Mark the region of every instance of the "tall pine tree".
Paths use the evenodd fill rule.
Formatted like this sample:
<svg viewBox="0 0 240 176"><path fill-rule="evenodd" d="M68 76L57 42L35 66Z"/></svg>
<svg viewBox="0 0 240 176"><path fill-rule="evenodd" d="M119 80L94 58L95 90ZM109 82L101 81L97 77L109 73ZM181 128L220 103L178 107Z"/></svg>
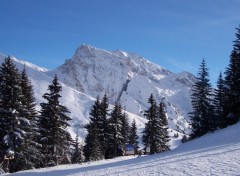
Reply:
<svg viewBox="0 0 240 176"><path fill-rule="evenodd" d="M129 132L130 128L128 118L125 112L124 112L121 119L122 123L122 127L121 132L123 137L122 144L127 144L129 140Z"/></svg>
<svg viewBox="0 0 240 176"><path fill-rule="evenodd" d="M120 146L124 145L123 144L124 136L123 138L122 127L122 120L123 114L121 105L118 103L116 103L110 117L108 121L109 129L108 133L109 137L108 142L107 157L108 158L116 157L117 156L121 154L120 151Z"/></svg>
<svg viewBox="0 0 240 176"><path fill-rule="evenodd" d="M76 136L76 137L73 143L74 148L73 151L72 158L71 160L73 164L78 163L82 163L84 160L83 152L83 148L81 144L79 142L79 137L78 132Z"/></svg>
<svg viewBox="0 0 240 176"><path fill-rule="evenodd" d="M26 132L25 135L26 136L24 140L23 147L19 161L18 167L20 171L21 170L32 169L40 166L40 164L42 156L40 152L40 144L38 143L39 133L37 112L35 108L36 104L34 95L33 88L29 79L26 72L26 68L25 65L21 73L21 75L20 84L23 96L21 100L22 108L20 112L22 116L26 118L27 122L27 126L26 124L22 126Z"/></svg>
<svg viewBox="0 0 240 176"><path fill-rule="evenodd" d="M192 92L191 99L192 97L192 102L193 112L189 113L192 123L192 132L191 136L192 138L199 137L205 134L214 130L216 126L215 125L214 118L213 105L212 98L213 98L211 85L210 83L208 70L206 66L206 64L204 58L201 64L197 77L197 81L193 87Z"/></svg>
<svg viewBox="0 0 240 176"><path fill-rule="evenodd" d="M145 146L146 147L150 147L150 153L152 154L156 152L155 149L157 147L153 146L154 144L154 137L156 129L154 127L154 120L156 119L157 113L157 107L156 102L153 96L153 94L151 94L149 98L148 102L150 105L149 109L147 110L146 110L144 115L148 121L145 125L145 128L143 132L143 138L142 136L143 142L143 143Z"/></svg>
<svg viewBox="0 0 240 176"><path fill-rule="evenodd" d="M168 150L167 144L168 140L167 130L166 126L167 124L165 118L165 114L162 112L164 111L163 106L160 107L160 110L156 104L156 102L152 94L151 95L148 101L150 105L150 107L149 109L145 111L145 116L148 120L148 121L143 132L143 142L145 146L146 147L150 147L150 152L151 154L158 153L163 151ZM163 105L164 104L159 104L161 105Z"/></svg>
<svg viewBox="0 0 240 176"><path fill-rule="evenodd" d="M109 104L108 99L106 95L107 94L105 94L101 102L101 113L100 117L101 121L99 128L99 129L101 133L99 137L100 137L100 142L102 147L103 155L104 153L104 158L106 158L106 154L108 139L108 119L107 119L109 115Z"/></svg>
<svg viewBox="0 0 240 176"><path fill-rule="evenodd" d="M42 145L42 153L45 159L43 165L46 166L55 166L55 165L68 163L70 162L69 153L69 148L72 143L72 140L70 134L66 129L70 126L68 122L72 119L67 115L70 111L58 101L61 97L60 92L62 91L62 87L59 83L56 74L51 85L48 86L49 93L44 93L43 97L47 102L41 104L41 109L39 118L40 122L40 131L41 137L40 142Z"/></svg>
<svg viewBox="0 0 240 176"><path fill-rule="evenodd" d="M165 109L165 105L162 101L159 105L158 109L158 113L160 120L160 132L161 146L161 150L160 150L161 152L165 151L170 150L169 144L168 143L170 140L168 133L168 121L166 115Z"/></svg>
<svg viewBox="0 0 240 176"><path fill-rule="evenodd" d="M225 101L225 90L224 81L222 75L221 71L217 81L217 87L214 92L214 98L213 102L214 104L214 109L215 113L214 113L216 117L216 123L215 123L218 128L224 128L226 127L228 123L225 112L224 113Z"/></svg>
<svg viewBox="0 0 240 176"><path fill-rule="evenodd" d="M239 93L240 87L240 39L240 28L236 28L237 32L236 33L236 39L234 42L234 47L232 52L230 56L230 62L225 72L225 96L226 102L225 107L224 109L226 113L225 115L227 116L229 124L231 125L239 121L240 115L240 91Z"/></svg>
<svg viewBox="0 0 240 176"><path fill-rule="evenodd" d="M21 88L20 83L20 75L15 65L9 56L5 60L0 69L0 162L3 162L3 169L7 172L14 172L18 171L22 169L20 160L23 154L24 147L24 142L26 138L26 132L24 126L30 126L29 122L26 117L25 118L21 112L23 108L22 101L23 97Z"/></svg>
<svg viewBox="0 0 240 176"><path fill-rule="evenodd" d="M137 128L135 118L132 122L130 129L129 136L129 144L135 145L134 146L136 150L139 148L138 144L139 144L138 140L139 138L137 134Z"/></svg>
<svg viewBox="0 0 240 176"><path fill-rule="evenodd" d="M87 128L88 134L85 139L85 141L84 152L86 161L94 161L99 160L104 158L104 154L103 147L101 144L101 140L104 140L103 128L103 122L101 118L102 112L102 108L101 103L99 99L99 97L97 97L97 99L91 109L90 114L90 123L85 126L86 130Z"/></svg>

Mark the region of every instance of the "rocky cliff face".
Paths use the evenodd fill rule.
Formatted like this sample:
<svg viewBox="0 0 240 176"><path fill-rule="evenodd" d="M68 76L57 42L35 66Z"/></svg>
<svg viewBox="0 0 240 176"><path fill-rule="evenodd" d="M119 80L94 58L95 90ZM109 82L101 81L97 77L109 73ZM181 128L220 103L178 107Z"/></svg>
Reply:
<svg viewBox="0 0 240 176"><path fill-rule="evenodd" d="M170 127L181 132L189 132L189 120L186 114L191 111L190 92L191 87L195 81L195 77L191 73L184 72L176 74L156 64L150 62L142 57L135 54L123 52L119 50L115 51L108 51L100 49L87 45L83 45L77 49L74 55L71 59L65 61L63 65L54 70L45 73L51 76L57 74L60 80L68 86L93 97L102 96L105 94L109 97L110 103L120 102L124 109L138 116L143 116L144 111L148 106L148 99L151 93L156 97L158 103L163 100L167 106L167 111Z"/></svg>

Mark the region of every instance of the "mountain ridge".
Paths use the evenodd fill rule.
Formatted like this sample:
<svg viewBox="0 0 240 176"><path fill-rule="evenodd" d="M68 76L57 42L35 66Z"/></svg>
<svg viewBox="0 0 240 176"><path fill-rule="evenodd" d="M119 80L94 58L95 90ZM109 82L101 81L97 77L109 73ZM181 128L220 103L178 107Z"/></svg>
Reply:
<svg viewBox="0 0 240 176"><path fill-rule="evenodd" d="M173 128L179 130L182 132L186 130L188 134L191 129L185 130L189 127L189 121L187 114L191 111L190 94L190 90L196 79L192 74L185 71L180 73L174 73L136 54L126 52L119 50L109 51L84 44L77 48L72 58L65 61L65 63L57 68L46 73L51 76L58 75L60 80L67 85L77 90L87 94L93 97L102 96L106 94L109 98L110 103L113 104L117 102L121 103L124 109L139 116L144 116L144 111L148 106L148 99L151 93L156 97L158 103L163 99L165 99L169 105L168 109L169 113L170 118L178 119L173 125L176 123L188 123L184 128L177 129L179 127ZM182 99L184 103L180 102Z"/></svg>
<svg viewBox="0 0 240 176"><path fill-rule="evenodd" d="M169 123L170 131L169 129L170 136L174 136L175 132L180 134L178 139L172 138L171 144L173 148L179 145L179 141L184 133L188 134L191 129L188 118L184 115L192 109L187 106L179 106L180 103L190 104L189 94L190 88L194 81L193 77L190 73L186 72L175 74L168 70L158 65L151 62L136 54L131 54L120 50L108 51L86 45L82 45L76 52L72 58L65 61L65 63L53 70L47 70L30 63L12 57L18 68L21 72L23 65L26 65L27 73L30 78L33 85L37 104L37 110L41 109L39 105L44 100L42 96L47 90L48 85L50 84L54 75L57 74L60 82L63 87L61 102L67 105L71 112L70 116L72 119L70 131L73 136L76 134L76 126L83 125L89 122L89 111L97 96L101 97L106 93L110 100L110 104L114 104L117 100L121 103L131 122L134 118L137 122L138 134L141 138L146 121L143 115L144 111L148 108L148 99L151 92L155 95L158 103L163 100L166 105L167 116ZM85 136L86 132L83 128L80 135L83 140ZM1 62L3 62L5 55L0 56ZM91 87L91 89L86 89L86 87Z"/></svg>

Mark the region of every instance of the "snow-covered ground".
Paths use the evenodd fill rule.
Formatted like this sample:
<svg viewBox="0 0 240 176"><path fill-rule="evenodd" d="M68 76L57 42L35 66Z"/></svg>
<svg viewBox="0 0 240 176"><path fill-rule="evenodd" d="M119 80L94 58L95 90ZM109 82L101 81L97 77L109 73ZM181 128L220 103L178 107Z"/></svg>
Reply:
<svg viewBox="0 0 240 176"><path fill-rule="evenodd" d="M160 154L148 156L142 156L138 158L132 156L128 157L122 157L111 160L105 160L96 162L73 165L64 165L50 168L25 171L16 173L10 175L17 176L96 176L108 176L112 175L119 176L156 176L165 175L178 176L195 175L199 176L204 175L219 175L226 176L230 175L233 176L240 175L240 136L239 138L240 130L240 123L222 130L218 130L212 134L208 134L198 139L186 143L182 145L174 150Z"/></svg>

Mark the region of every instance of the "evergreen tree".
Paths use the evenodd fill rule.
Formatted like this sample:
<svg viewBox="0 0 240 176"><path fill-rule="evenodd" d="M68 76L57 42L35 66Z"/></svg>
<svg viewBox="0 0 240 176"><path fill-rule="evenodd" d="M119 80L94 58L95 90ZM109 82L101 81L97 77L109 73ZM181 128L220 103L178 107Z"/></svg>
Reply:
<svg viewBox="0 0 240 176"><path fill-rule="evenodd" d="M99 131L96 123L92 123L94 124L88 126L87 131L88 129L88 133L85 139L85 145L83 150L84 152L85 157L85 161L95 161L103 159L103 156L99 140Z"/></svg>
<svg viewBox="0 0 240 176"><path fill-rule="evenodd" d="M232 52L230 56L230 62L225 72L225 97L226 101L224 110L228 119L230 125L231 125L239 121L240 115L240 92L239 94L240 86L240 78L239 80L240 74L240 28L236 28L237 32L236 33L236 39L234 42L234 47Z"/></svg>
<svg viewBox="0 0 240 176"><path fill-rule="evenodd" d="M217 89L215 90L214 97L214 101L213 99L214 104L215 116L216 116L215 121L216 119L216 126L219 128L225 128L227 125L227 119L225 115L224 109L225 105L225 94L224 89L225 91L224 81L222 75L221 71L217 82Z"/></svg>
<svg viewBox="0 0 240 176"><path fill-rule="evenodd" d="M168 130L167 132L168 126L168 121L167 121L164 109L165 105L161 102L159 106L159 108L156 104L156 102L152 94L151 95L148 101L150 103L150 107L149 109L145 111L145 116L148 120L148 121L143 132L143 142L145 146L146 147L150 147L150 153L152 154L162 152L168 150L169 150L168 141L169 141Z"/></svg>
<svg viewBox="0 0 240 176"><path fill-rule="evenodd" d="M204 58L201 64L197 77L197 81L193 87L191 98L192 98L192 102L193 112L189 113L192 123L192 132L191 137L193 138L201 136L205 134L214 130L216 126L215 127L212 97L212 92L211 83L210 85L208 70L206 66L206 65Z"/></svg>
<svg viewBox="0 0 240 176"><path fill-rule="evenodd" d="M82 163L84 160L82 149L82 144L81 146L79 142L79 138L78 133L73 143L74 148L71 161L72 161L73 164L78 163Z"/></svg>
<svg viewBox="0 0 240 176"><path fill-rule="evenodd" d="M106 95L107 94L105 94L101 102L101 112L100 119L101 123L99 123L100 136L99 137L102 148L103 154L104 154L104 158L106 158L106 154L108 139L108 122L107 118L109 115L109 104L108 99Z"/></svg>
<svg viewBox="0 0 240 176"><path fill-rule="evenodd" d="M139 148L138 143L139 143L138 140L139 138L137 134L137 128L135 119L134 119L131 125L131 126L129 134L129 143L133 145L134 145L135 149L137 150Z"/></svg>
<svg viewBox="0 0 240 176"><path fill-rule="evenodd" d="M70 126L68 122L72 119L67 115L69 112L69 110L59 102L60 97L61 97L60 93L63 89L59 83L56 74L51 85L48 86L49 93L44 93L43 97L47 102L41 104L41 109L39 118L40 122L40 133L41 137L40 141L42 145L42 153L45 159L43 165L46 166L55 166L55 165L68 163L70 162L69 153L69 148L72 142L70 134L66 129Z"/></svg>
<svg viewBox="0 0 240 176"><path fill-rule="evenodd" d="M109 137L108 141L107 158L117 157L115 156L122 154L118 152L120 152L120 148L119 147L123 145L123 142L124 138L122 132L122 119L123 115L122 112L122 108L120 104L116 103L109 119L109 131L108 133Z"/></svg>
<svg viewBox="0 0 240 176"><path fill-rule="evenodd" d="M103 142L103 145L105 145L104 141L102 141L100 140L104 140L104 127L103 125L104 123L102 119L102 108L101 103L99 99L99 97L97 97L97 99L93 105L90 112L89 123L84 127L87 129L88 133L87 138L86 136L85 141L84 152L86 161L94 161L105 158L104 157L104 154L103 147L101 144L101 142Z"/></svg>
<svg viewBox="0 0 240 176"><path fill-rule="evenodd" d="M123 137L122 144L127 144L129 140L129 132L130 128L128 118L125 112L124 112L121 119L122 126L121 133Z"/></svg>
<svg viewBox="0 0 240 176"><path fill-rule="evenodd" d="M21 170L32 169L39 166L42 156L40 152L40 145L38 142L39 135L37 112L35 108L36 104L32 85L27 75L25 65L21 74L20 84L23 96L21 100L22 108L20 111L21 115L26 118L27 122L28 125L22 125L22 126L25 131L25 136L23 145L21 155L19 158L18 170Z"/></svg>
<svg viewBox="0 0 240 176"><path fill-rule="evenodd" d="M165 105L162 101L159 105L158 114L159 112L160 123L161 127L160 125L160 130L161 146L161 152L164 151L170 150L168 143L170 140L168 133L168 121L166 115L165 109Z"/></svg>
<svg viewBox="0 0 240 176"><path fill-rule="evenodd" d="M105 158L104 157L104 152L102 149L101 140L104 140L103 127L103 122L101 118L102 116L102 110L101 103L99 99L99 97L97 97L97 99L91 109L90 114L90 123L85 126L86 130L87 128L88 134L85 140L85 144L84 149L85 159L88 161L94 160L94 161ZM106 143L102 144L105 145L105 144Z"/></svg>
<svg viewBox="0 0 240 176"><path fill-rule="evenodd" d="M20 170L23 168L18 164L20 164L20 160L22 153L26 136L25 137L26 132L23 126L29 126L29 123L26 117L22 116L21 109L23 109L22 100L23 96L20 84L20 75L15 65L10 57L5 58L4 62L0 68L0 162L3 162L3 168L5 172L15 172ZM4 160L4 158L9 158L12 160Z"/></svg>
<svg viewBox="0 0 240 176"><path fill-rule="evenodd" d="M160 119L158 115L158 110L155 99L154 98L152 93L148 101L149 105L150 103L150 107L149 109L145 111L145 116L148 120L148 121L143 132L143 142L145 146L146 147L150 147L150 153L152 154L157 153L161 151L161 137L160 139L161 131L161 127L160 123L161 123Z"/></svg>
<svg viewBox="0 0 240 176"><path fill-rule="evenodd" d="M240 54L240 24L238 28L236 28L236 34L235 32L236 38L235 42L234 40L234 45L233 45L238 54Z"/></svg>
<svg viewBox="0 0 240 176"><path fill-rule="evenodd" d="M150 104L150 108L147 110L146 110L144 115L148 121L145 125L145 128L143 132L143 138L142 136L143 142L143 143L145 146L146 147L150 147L150 152L151 154L155 153L155 150L153 144L154 138L154 134L156 130L154 127L154 119L156 119L157 113L157 109L156 102L153 96L153 94L151 94L149 99L148 102Z"/></svg>

